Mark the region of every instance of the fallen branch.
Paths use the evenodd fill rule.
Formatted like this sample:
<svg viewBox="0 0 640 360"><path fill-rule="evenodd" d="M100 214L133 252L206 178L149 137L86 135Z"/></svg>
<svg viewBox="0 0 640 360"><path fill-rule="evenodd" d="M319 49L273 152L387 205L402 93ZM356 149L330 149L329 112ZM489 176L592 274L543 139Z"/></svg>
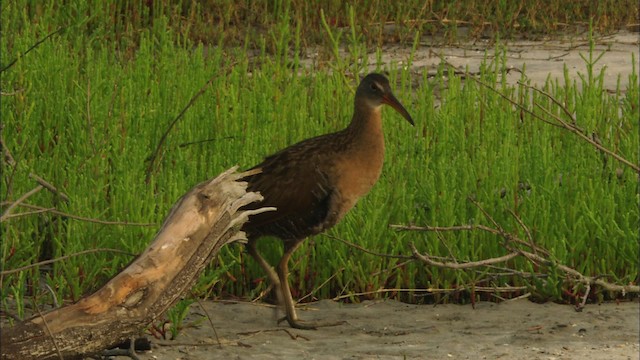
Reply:
<svg viewBox="0 0 640 360"><path fill-rule="evenodd" d="M519 253L515 252L499 257L472 262L464 262L460 263L456 262L439 262L434 260L430 258L430 256L419 253L414 244L410 243L409 245L412 251L413 256L417 259L431 266L454 269L465 269L496 264L497 263L505 262L516 257L520 255Z"/></svg>
<svg viewBox="0 0 640 360"><path fill-rule="evenodd" d="M610 283L598 277L585 276L576 270L565 265L557 263L533 253L521 250L521 254L531 261L546 265L547 266L554 266L563 272L576 278L577 281L585 285L597 285L609 291L621 293L623 296L629 293L640 293L640 286L636 285L619 285Z"/></svg>
<svg viewBox="0 0 640 360"><path fill-rule="evenodd" d="M246 174L236 174L234 168L209 181L197 185L179 200L168 216L155 239L140 256L99 290L74 304L35 316L12 327L3 326L0 333L2 359L53 359L57 358L76 359L99 353L137 335L146 326L156 320L189 290L203 269L225 244L245 239L245 234L239 230L249 215L271 210L267 208L249 211L238 211L242 206L262 199L258 193L246 193L246 183L239 181Z"/></svg>
<svg viewBox="0 0 640 360"><path fill-rule="evenodd" d="M463 225L447 227L441 227L406 225L388 225L392 228L401 230L442 232L447 231L473 231L478 230L488 232L499 236L505 239L503 246L510 252L506 255L474 262L442 262L434 260L429 255L420 253L413 244L409 244L414 258L428 265L459 270L492 265L498 263L507 261L517 257L522 256L538 265L552 266L566 274L567 278L572 278L584 285L590 290L591 286L597 285L609 291L621 293L623 296L629 293L640 293L640 286L634 285L624 285L612 284L598 277L589 277L572 268L557 262L540 254L550 257L550 252L534 244L526 226L515 214L510 213L515 217L519 225L524 228L530 241L521 240L516 234L505 231L477 202L470 200L482 211L487 219L494 224L495 228L482 225ZM523 247L515 247L509 244L517 244ZM527 246L531 251L522 248Z"/></svg>

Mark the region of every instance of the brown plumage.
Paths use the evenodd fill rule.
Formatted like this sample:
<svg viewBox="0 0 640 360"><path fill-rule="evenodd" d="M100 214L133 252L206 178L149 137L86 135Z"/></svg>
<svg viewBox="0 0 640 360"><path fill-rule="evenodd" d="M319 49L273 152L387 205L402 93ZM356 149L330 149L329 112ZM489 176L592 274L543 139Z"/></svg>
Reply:
<svg viewBox="0 0 640 360"><path fill-rule="evenodd" d="M356 91L354 113L350 124L343 130L305 140L284 149L268 157L252 169L260 168L262 172L244 179L249 183L248 190L260 192L264 198L262 202L246 206L245 210L261 207L277 207L276 211L252 215L242 228L248 235L247 249L265 271L273 284L279 301L286 309L286 319L292 327L307 329L315 326L302 323L297 317L287 279L289 258L302 241L309 236L317 234L337 224L359 199L371 189L378 179L382 168L384 155L384 137L382 131L381 108L384 103L390 105L413 125L412 118L392 93L387 78L380 74L371 73L362 80ZM277 267L277 272L263 259L256 249L256 240L263 236L276 236L284 241L284 253Z"/></svg>

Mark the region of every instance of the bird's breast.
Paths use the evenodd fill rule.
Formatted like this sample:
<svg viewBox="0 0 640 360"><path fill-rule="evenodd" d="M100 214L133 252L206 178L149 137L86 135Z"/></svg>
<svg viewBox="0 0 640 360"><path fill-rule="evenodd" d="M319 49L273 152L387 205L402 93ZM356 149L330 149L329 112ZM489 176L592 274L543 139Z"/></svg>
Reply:
<svg viewBox="0 0 640 360"><path fill-rule="evenodd" d="M336 186L340 191L347 211L354 206L358 199L362 197L368 193L379 179L383 165L384 153L384 142L382 141L376 144L369 144L369 146L355 149L345 154L336 164Z"/></svg>

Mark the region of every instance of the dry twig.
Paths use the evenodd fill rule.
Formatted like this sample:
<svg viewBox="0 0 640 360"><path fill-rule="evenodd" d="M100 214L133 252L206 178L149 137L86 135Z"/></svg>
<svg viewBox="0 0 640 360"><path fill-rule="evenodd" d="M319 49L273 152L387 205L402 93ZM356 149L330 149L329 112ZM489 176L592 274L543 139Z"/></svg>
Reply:
<svg viewBox="0 0 640 360"><path fill-rule="evenodd" d="M187 104L175 118L171 122L163 134L155 150L146 160L148 164L146 171L146 176L145 183L149 183L152 174L154 170L154 164L160 153L161 149L169 134L172 129L176 124L184 115L186 112L206 90L210 87L214 80L221 75L217 73L211 77L199 90L190 100ZM229 68L233 67L234 63L230 65L229 64Z"/></svg>
<svg viewBox="0 0 640 360"><path fill-rule="evenodd" d="M415 258L429 265L438 267L454 269L465 269L496 264L497 263L505 262L518 256L520 253L513 252L503 256L479 261L458 263L459 262L440 262L432 260L430 256L419 253L414 244L410 243L409 245Z"/></svg>
<svg viewBox="0 0 640 360"><path fill-rule="evenodd" d="M0 223L5 221L10 215L14 208L31 196L36 193L43 189L43 185L38 185L38 186L26 193L22 195L19 199L12 203L11 202L8 208L7 208L0 218Z"/></svg>
<svg viewBox="0 0 640 360"><path fill-rule="evenodd" d="M32 264L17 268L8 270L1 271L0 276L4 276L23 271L25 271L38 266L42 266L65 260L74 257L88 254L92 253L103 252L108 252L127 255L132 257L137 255L128 252L116 249L104 248L98 248L86 250L52 259L47 260L38 262Z"/></svg>
<svg viewBox="0 0 640 360"><path fill-rule="evenodd" d="M623 296L628 293L640 293L640 286L634 285L624 285L612 284L598 277L589 277L570 267L559 263L551 258L550 252L534 244L533 241L526 241L521 239L515 234L507 232L501 227L497 223L490 215L475 202L473 202L497 228L493 228L482 225L466 225L447 227L440 227L405 225L390 225L390 227L402 230L425 231L433 231L437 232L446 231L470 231L479 230L498 235L506 240L504 245L510 252L509 254L499 257L474 262L462 263L439 262L434 260L427 255L419 253L412 243L410 246L415 258L429 265L454 269L464 269L489 265L510 260L520 255L534 263L545 266L552 266L565 273L567 278L573 278L578 282L590 289L592 285L597 285L609 291L621 293ZM518 244L531 249L531 251L521 248L512 248L509 243ZM520 226L526 227L522 221L514 214L511 214L516 217Z"/></svg>
<svg viewBox="0 0 640 360"><path fill-rule="evenodd" d="M334 236L330 234L324 234L324 236L332 239L337 240L349 246L368 254L380 257L392 258L403 259L412 259L412 256L404 255L397 255L380 253L369 250L361 246L347 241L338 237Z"/></svg>
<svg viewBox="0 0 640 360"><path fill-rule="evenodd" d="M94 223L106 225L140 226L146 227L155 226L159 225L155 223L137 223L125 221L110 221L91 218L84 217L63 212L58 210L54 208L46 208L30 204L20 203L19 205L26 208L33 209L34 211L20 213L7 216L7 219L17 217L30 215L48 212L49 213L76 220ZM15 204L12 202L2 202L0 205L5 206Z"/></svg>
<svg viewBox="0 0 640 360"><path fill-rule="evenodd" d="M510 103L533 117L550 125L564 129L576 135L600 151L607 154L620 162L633 169L636 173L640 174L640 167L613 151L608 149L588 135L586 132L578 127L576 118L561 102L554 98L551 94L519 81L518 84L541 94L549 99L555 104L571 119L571 124L565 121L547 109L536 103L534 105L555 121L551 121L546 119L514 100L500 92L488 84L485 83L476 77L470 76L474 81L497 94Z"/></svg>
<svg viewBox="0 0 640 360"><path fill-rule="evenodd" d="M29 176L31 178L39 184L51 192L55 195L60 197L64 202L68 202L70 201L68 196L60 191L54 186L39 176L33 173L30 173Z"/></svg>

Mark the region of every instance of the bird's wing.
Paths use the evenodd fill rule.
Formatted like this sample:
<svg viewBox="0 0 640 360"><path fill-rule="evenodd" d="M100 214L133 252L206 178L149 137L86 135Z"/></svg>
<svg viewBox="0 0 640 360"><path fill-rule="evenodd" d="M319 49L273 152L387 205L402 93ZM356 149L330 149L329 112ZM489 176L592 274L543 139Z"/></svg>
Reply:
<svg viewBox="0 0 640 360"><path fill-rule="evenodd" d="M265 199L261 202L249 204L243 209L253 209L261 207L277 207L276 211L267 212L251 216L243 228L252 236L272 235L285 239L299 239L316 233L315 228L323 222L327 215L333 190L326 172L326 163L322 162L322 150L317 148L323 146L321 141L307 141L288 148L267 158L253 169L260 168L262 172L244 179L249 182L248 191L259 191Z"/></svg>

